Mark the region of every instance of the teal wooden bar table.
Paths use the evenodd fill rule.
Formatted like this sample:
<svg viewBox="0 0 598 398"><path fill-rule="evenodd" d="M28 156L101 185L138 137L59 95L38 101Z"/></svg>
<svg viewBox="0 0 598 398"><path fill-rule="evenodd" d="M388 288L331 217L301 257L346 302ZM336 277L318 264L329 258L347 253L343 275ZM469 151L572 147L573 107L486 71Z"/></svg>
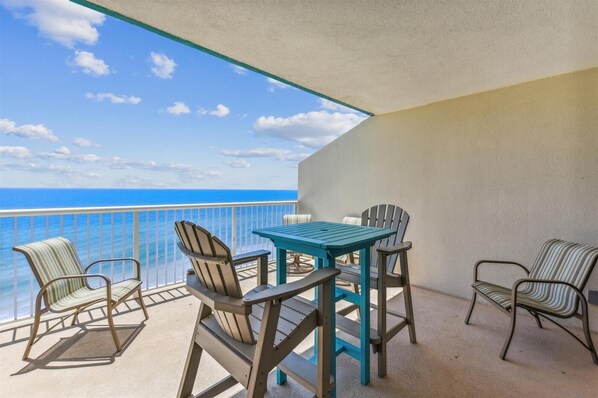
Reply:
<svg viewBox="0 0 598 398"><path fill-rule="evenodd" d="M342 353L346 353L360 361L361 371L361 384L368 384L370 379L370 358L369 354L370 336L370 250L376 241L393 235L397 232L390 229L326 222L312 222L308 223L271 227L253 230L254 234L271 240L276 248L276 284L286 283L286 264L287 250L314 256L316 268L324 267L335 267L335 258L345 254L360 251L361 266L360 285L362 294L357 294L344 289L336 288L336 299L332 299L328 306L330 312L331 328L332 335L330 341L336 341L336 347L315 347L316 355L330 355L331 373L336 378L336 356ZM336 337L336 331L335 302L341 299L347 300L360 307L361 317L359 335L360 347ZM277 369L277 381L280 385L286 381L286 375ZM331 395L335 397L336 383Z"/></svg>

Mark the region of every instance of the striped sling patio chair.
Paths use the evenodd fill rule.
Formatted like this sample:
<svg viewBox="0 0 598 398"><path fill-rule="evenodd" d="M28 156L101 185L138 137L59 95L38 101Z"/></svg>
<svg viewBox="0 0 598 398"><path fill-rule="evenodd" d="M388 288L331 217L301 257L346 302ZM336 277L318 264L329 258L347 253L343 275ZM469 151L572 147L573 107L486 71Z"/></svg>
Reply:
<svg viewBox="0 0 598 398"><path fill-rule="evenodd" d="M583 290L598 259L598 248L592 246L553 239L545 242L531 270L517 262L490 260L479 260L474 267L473 297L465 321L468 325L478 295L490 302L496 308L511 317L511 327L499 357L504 360L513 336L516 323L517 307L527 310L536 320L538 327L542 328L541 317L553 323L567 332L590 351L594 363L598 365L598 357L589 331L588 306ZM528 277L518 280L509 288L478 279L478 269L481 264L516 265L525 271ZM575 318L581 319L586 342L583 341L563 326L551 318ZM581 313L577 312L581 306Z"/></svg>
<svg viewBox="0 0 598 398"><path fill-rule="evenodd" d="M58 237L13 247L14 251L24 254L40 287L36 300L34 321L30 337L23 356L23 360L27 359L33 344L69 316L73 315L72 325L74 325L80 312L94 304L105 303L108 322L114 342L118 352L122 348L113 323L112 310L136 292L146 321L149 317L141 295L140 265L138 260L131 258L102 259L92 263L84 269L81 264L78 254L70 241L62 237ZM95 265L106 262L117 262L121 261L134 264L135 277L113 283L107 276L100 274L91 274L87 272ZM51 327L36 340L36 336L39 328L41 315L47 312L60 313L68 312L75 311L62 318L58 323ZM89 280L99 280L105 285L94 289L89 284ZM42 298L44 303L42 308Z"/></svg>
<svg viewBox="0 0 598 398"><path fill-rule="evenodd" d="M287 256L292 260L287 263L287 272L290 274L302 274L310 272L314 270L314 266L306 260L306 255L304 254L288 251ZM304 223L311 222L312 218L312 214L290 214L283 216L283 225L291 225Z"/></svg>

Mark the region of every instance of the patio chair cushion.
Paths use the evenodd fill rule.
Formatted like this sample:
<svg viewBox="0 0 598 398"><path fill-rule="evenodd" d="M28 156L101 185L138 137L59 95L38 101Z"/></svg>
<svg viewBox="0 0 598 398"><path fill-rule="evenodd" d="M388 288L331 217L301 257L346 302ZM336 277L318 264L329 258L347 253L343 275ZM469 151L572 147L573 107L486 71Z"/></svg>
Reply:
<svg viewBox="0 0 598 398"><path fill-rule="evenodd" d="M79 258L72 244L69 240L62 237L58 237L38 242L34 242L14 248L22 252L27 256L34 271L37 275L41 286L56 278L61 276L78 275L85 274ZM47 305L49 306L85 286L85 279L69 279L57 281L50 285L46 293Z"/></svg>
<svg viewBox="0 0 598 398"><path fill-rule="evenodd" d="M58 312L102 302L106 303L106 286L93 289L86 286L79 289L57 301L51 304L50 309L55 312ZM119 302L123 298L139 287L142 282L135 279L128 279L111 284L111 299L113 303Z"/></svg>

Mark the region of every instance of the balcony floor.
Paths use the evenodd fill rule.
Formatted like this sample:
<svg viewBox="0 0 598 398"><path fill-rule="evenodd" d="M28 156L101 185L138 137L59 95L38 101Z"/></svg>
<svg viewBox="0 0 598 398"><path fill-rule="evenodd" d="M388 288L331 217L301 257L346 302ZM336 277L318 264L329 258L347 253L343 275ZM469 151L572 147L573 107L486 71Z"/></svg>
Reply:
<svg viewBox="0 0 598 398"><path fill-rule="evenodd" d="M338 397L373 397L386 396L415 397L469 397L474 396L497 397L546 396L595 397L598 390L598 367L593 364L587 351L554 325L546 325L546 330L539 330L530 316L523 315L515 334L507 361L500 361L498 355L508 328L508 318L489 306L479 302L470 327L463 324L468 301L417 288L413 291L418 343L410 345L406 329L389 343L388 375L384 380L376 377L376 358L372 356L372 383L368 386L359 385L359 364L348 356L340 356L338 362ZM27 325L9 324L0 330L0 396L9 397L171 397L176 394L199 302L180 285L146 295L150 319L140 326L141 314L136 303L124 305L115 319L124 350L116 355L102 310L97 308L81 316L81 325L62 328L49 334L33 347L31 355L34 360L20 361L30 329ZM196 382L196 393L225 376L225 371L204 354ZM285 386L278 386L271 374L268 396L306 397L310 394L291 379ZM240 272L245 289L254 283L254 270ZM237 386L222 396L244 396L241 387ZM299 349L308 349L312 342L308 338ZM401 306L399 296L393 299L393 306Z"/></svg>

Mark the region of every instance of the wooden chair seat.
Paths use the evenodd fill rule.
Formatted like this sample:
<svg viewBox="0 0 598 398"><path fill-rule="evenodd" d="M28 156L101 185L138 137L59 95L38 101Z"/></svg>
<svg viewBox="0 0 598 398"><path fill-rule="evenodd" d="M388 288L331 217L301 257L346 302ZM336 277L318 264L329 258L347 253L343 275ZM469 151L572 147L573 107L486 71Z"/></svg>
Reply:
<svg viewBox="0 0 598 398"><path fill-rule="evenodd" d="M279 362L287 356L295 347L297 343L305 339L317 326L317 308L312 302L290 298L282 303L274 340L274 361ZM254 361L256 345L242 343L228 336L217 322L213 314L201 320L201 328L212 334L219 340L219 344L208 344L203 347L211 356L231 373L239 366L234 362L227 366L227 358L233 352L235 357L243 358L249 366ZM259 340L259 334L264 315L264 302L253 306L249 316L252 330L256 340ZM261 285L251 291L255 292L265 290L266 286ZM222 345L226 346L229 350L223 350Z"/></svg>
<svg viewBox="0 0 598 398"><path fill-rule="evenodd" d="M342 271L338 278L338 279L357 285L360 283L360 266L357 264L350 264L338 268ZM403 285L401 274L391 273L386 272L386 283L387 287L402 287ZM370 285L372 289L379 289L379 279L377 267L371 267L370 276Z"/></svg>

